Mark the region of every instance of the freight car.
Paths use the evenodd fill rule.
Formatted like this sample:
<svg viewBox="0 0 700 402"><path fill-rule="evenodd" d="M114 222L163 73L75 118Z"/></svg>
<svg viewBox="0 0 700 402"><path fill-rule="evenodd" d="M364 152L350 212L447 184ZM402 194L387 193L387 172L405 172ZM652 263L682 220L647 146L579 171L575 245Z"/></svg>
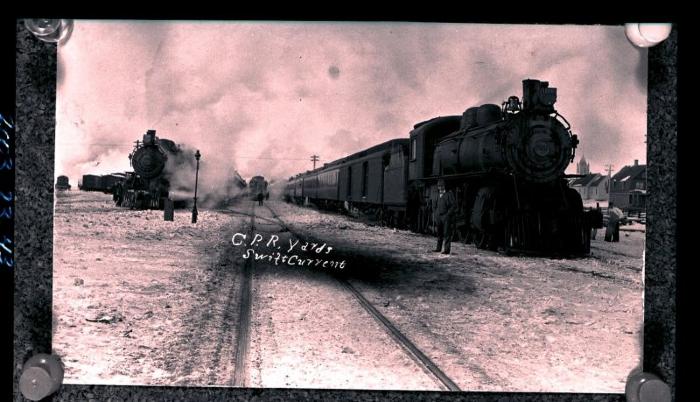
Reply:
<svg viewBox="0 0 700 402"><path fill-rule="evenodd" d="M79 189L83 191L103 191L105 190L102 185L102 180L100 175L87 174L82 176L82 180L78 184Z"/></svg>
<svg viewBox="0 0 700 402"><path fill-rule="evenodd" d="M114 174L102 175L97 175L89 174L83 175L82 180L78 185L80 190L85 191L100 191L106 193L112 193L116 184L125 180L125 175L122 173L112 173Z"/></svg>
<svg viewBox="0 0 700 402"><path fill-rule="evenodd" d="M587 254L590 250L590 216L584 213L582 201L578 193L568 187L564 170L573 160L579 138L571 132L568 122L553 108L558 93L544 81L527 79L523 81L523 97L512 96L500 105L489 104L469 108L460 116L438 117L416 124L407 139L394 139L291 178L285 189L285 198L299 202L308 201L322 206L355 208L398 226L405 225L418 232L429 233L434 231L435 225L433 213L437 200L437 179L443 179L456 197L458 205L455 225L458 238L466 242L474 242L478 248L500 249L507 253Z"/></svg>

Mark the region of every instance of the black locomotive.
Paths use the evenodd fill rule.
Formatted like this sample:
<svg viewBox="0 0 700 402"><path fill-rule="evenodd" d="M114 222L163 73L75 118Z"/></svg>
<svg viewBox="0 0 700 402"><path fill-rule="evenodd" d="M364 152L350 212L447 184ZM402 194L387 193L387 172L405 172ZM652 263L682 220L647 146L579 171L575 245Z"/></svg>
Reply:
<svg viewBox="0 0 700 402"><path fill-rule="evenodd" d="M172 199L176 208L188 206L193 200L195 181L196 161L194 149L185 148L168 139L156 137L156 130L148 130L143 136L143 141L136 141L134 148L129 157L133 172L127 172L122 180L109 186L116 204L120 206L136 209L163 209L166 199ZM200 196L198 198L203 204L213 206L227 203L240 194L246 187L246 181L234 170L222 188L203 188L203 183L199 183Z"/></svg>
<svg viewBox="0 0 700 402"><path fill-rule="evenodd" d="M188 172L194 177L196 160L192 151L180 149L182 148L171 140L157 137L155 130L148 130L143 136L143 141L137 141L133 150L129 157L134 172L127 173L125 180L117 184L114 190L114 198L117 205L139 209L163 209L165 200L169 195L169 191L180 192L190 192L190 188L173 188L171 182L174 175L178 172L184 170Z"/></svg>
<svg viewBox="0 0 700 402"><path fill-rule="evenodd" d="M569 188L564 171L573 160L579 138L571 132L569 123L553 108L558 93L544 81L527 79L523 81L523 97L512 96L500 106L492 104L469 108L460 116L439 117L416 124L408 139L394 139L291 178L285 189L285 198L299 202L308 201L323 206L343 206L347 209L358 209L397 226L406 225L416 232L428 233L434 230L433 210L437 200L437 179L445 180L447 188L454 192L459 206L455 224L458 238L466 242L474 242L478 248L501 249L507 252L524 252L586 255L590 250L590 217L584 213L581 197L575 190Z"/></svg>

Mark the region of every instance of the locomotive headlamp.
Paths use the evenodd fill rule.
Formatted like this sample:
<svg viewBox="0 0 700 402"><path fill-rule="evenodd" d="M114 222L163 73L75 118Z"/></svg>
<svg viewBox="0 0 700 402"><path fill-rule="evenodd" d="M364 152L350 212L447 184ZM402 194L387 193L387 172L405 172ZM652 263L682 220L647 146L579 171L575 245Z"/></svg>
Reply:
<svg viewBox="0 0 700 402"><path fill-rule="evenodd" d="M509 109L514 111L519 110L521 105L519 98L516 96L510 96L508 100Z"/></svg>
<svg viewBox="0 0 700 402"><path fill-rule="evenodd" d="M503 111L504 113L513 114L519 112L521 109L521 104L520 99L516 96L510 96L507 101L506 100L503 104Z"/></svg>

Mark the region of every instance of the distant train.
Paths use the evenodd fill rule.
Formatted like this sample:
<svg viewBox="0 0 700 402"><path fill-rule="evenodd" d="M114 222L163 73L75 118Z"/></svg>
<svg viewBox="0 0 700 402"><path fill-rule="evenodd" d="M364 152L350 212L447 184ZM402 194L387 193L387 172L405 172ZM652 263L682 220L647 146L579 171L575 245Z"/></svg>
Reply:
<svg viewBox="0 0 700 402"><path fill-rule="evenodd" d="M256 200L261 196L265 199L269 199L268 183L263 176L255 176L250 179L248 186L249 195L251 199Z"/></svg>
<svg viewBox="0 0 700 402"><path fill-rule="evenodd" d="M544 81L527 79L523 81L523 99L511 95L501 106L490 104L469 108L460 116L438 117L415 125L408 138L394 139L290 178L285 188L285 199L298 202L309 201L320 206L358 210L396 226L407 226L417 232L430 233L435 230L434 211L438 198L437 181L443 179L456 198L458 206L455 222L457 238L481 248L500 249L506 252L544 253L586 255L590 250L590 230L592 217L584 213L581 196L567 185L565 169L573 160L579 138L571 132L569 124L553 107L558 93Z"/></svg>
<svg viewBox="0 0 700 402"><path fill-rule="evenodd" d="M62 175L57 177L57 180L55 185L55 189L61 191L69 190L71 189L71 185L69 183L69 178L66 176Z"/></svg>

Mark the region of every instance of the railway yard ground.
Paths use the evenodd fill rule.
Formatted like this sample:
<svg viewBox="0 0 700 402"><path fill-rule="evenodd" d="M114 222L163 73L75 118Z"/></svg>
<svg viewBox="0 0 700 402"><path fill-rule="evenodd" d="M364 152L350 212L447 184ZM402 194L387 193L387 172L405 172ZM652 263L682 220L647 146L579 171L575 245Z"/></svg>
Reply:
<svg viewBox="0 0 700 402"><path fill-rule="evenodd" d="M623 393L628 374L641 362L644 226L621 232L620 243L604 243L602 230L592 244L591 256L577 259L507 256L455 242L450 256L433 253L434 237L373 225L340 214L321 212L271 199L262 206L245 199L223 210L200 210L198 224L192 224L190 211L176 209L174 222L163 221L163 211L136 211L113 206L111 195L74 191L56 192L54 227L53 350L64 362L66 384L174 385L365 389Z"/></svg>

